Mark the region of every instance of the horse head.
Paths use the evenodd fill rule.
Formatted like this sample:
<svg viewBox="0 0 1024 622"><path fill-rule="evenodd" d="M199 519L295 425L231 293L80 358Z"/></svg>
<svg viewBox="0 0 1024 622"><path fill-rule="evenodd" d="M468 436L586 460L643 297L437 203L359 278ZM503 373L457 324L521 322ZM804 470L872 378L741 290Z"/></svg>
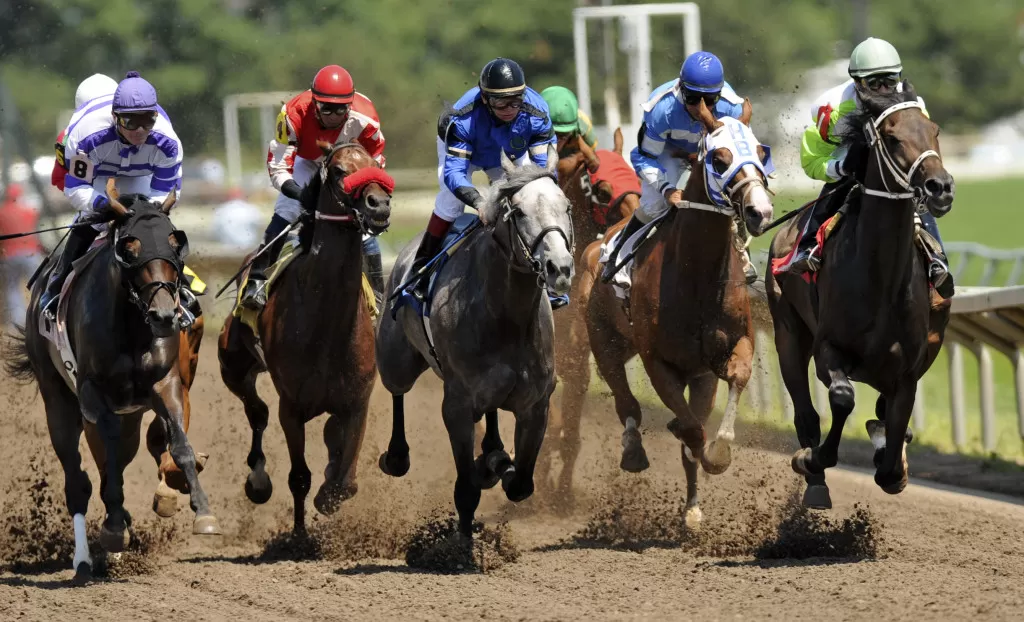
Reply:
<svg viewBox="0 0 1024 622"><path fill-rule="evenodd" d="M361 230L375 235L384 232L390 225L391 203L394 181L362 146L356 143L331 144L324 141L317 142L325 157L322 182L329 191L320 193L316 208L316 218L320 220L355 222Z"/></svg>
<svg viewBox="0 0 1024 622"><path fill-rule="evenodd" d="M120 196L112 178L106 183L109 208L117 223L114 229L114 256L124 276L130 299L145 315L155 337L171 337L179 333L179 289L184 262L188 252L188 241L185 232L175 228L168 217L169 211L176 201L176 193L173 189L162 203L149 201L147 197L136 194Z"/></svg>
<svg viewBox="0 0 1024 622"><path fill-rule="evenodd" d="M749 127L752 111L749 99L745 99L741 116L738 120L727 116L717 120L701 99L698 108L698 119L706 131L697 162L704 164L698 170L704 177L704 186L708 198L715 204L732 208L741 214L749 232L757 237L772 219L773 205L767 190L767 175L774 170L769 147L760 143Z"/></svg>
<svg viewBox="0 0 1024 622"><path fill-rule="evenodd" d="M490 190L486 204L481 211L481 219L485 224L494 226L496 230L504 223L513 261L518 269L535 273L539 281L543 281L551 293L561 295L569 291L574 273L574 234L571 215L571 204L557 183L555 177L558 165L557 152L554 145L548 145L547 167L540 167L530 163L518 167L502 152L501 165L506 177L495 183Z"/></svg>
<svg viewBox="0 0 1024 622"><path fill-rule="evenodd" d="M874 163L886 193L901 194L898 190L905 190L917 200L922 201L934 217L941 217L950 211L954 197L955 185L951 174L945 169L941 158L938 140L940 128L924 114L924 107L909 81L903 81L902 90L891 94L882 95L864 91L859 94L869 118L863 119L859 127L850 127L849 140L866 140L873 153Z"/></svg>

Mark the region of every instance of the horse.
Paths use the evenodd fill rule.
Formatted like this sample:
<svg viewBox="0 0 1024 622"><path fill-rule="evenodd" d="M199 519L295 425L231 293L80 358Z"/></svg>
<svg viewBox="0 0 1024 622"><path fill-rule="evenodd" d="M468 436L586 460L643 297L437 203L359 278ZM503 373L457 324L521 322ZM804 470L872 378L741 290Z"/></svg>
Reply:
<svg viewBox="0 0 1024 622"><path fill-rule="evenodd" d="M556 353L556 371L563 384L560 410L553 402L548 433L547 451L542 453L537 469L541 479L545 479L550 470L551 456L556 450L561 458L562 466L555 490L562 501L572 501L572 477L580 449L580 425L585 396L590 383L589 348L585 311L592 283L584 277L586 272L583 257L586 243L576 245L574 256L576 272L570 292L571 307L555 315ZM632 168L623 158L623 135L618 127L613 134L613 150L594 151L577 135L559 150L558 177L560 186L574 207L574 239L586 242L594 241L611 226L630 217L639 206L639 183Z"/></svg>
<svg viewBox="0 0 1024 622"><path fill-rule="evenodd" d="M471 538L473 519L483 488L493 487L500 478L507 499L519 503L534 491L533 473L546 428L550 396L555 386L552 311L544 288L559 295L569 292L573 275L573 232L569 202L555 181L557 158L554 146L549 146L547 167L528 164L517 168L503 153L500 161L506 177L494 183L479 217L483 226L477 227L438 272L428 320L431 339L427 339L425 322L411 305L399 307L393 318L391 300L386 304L377 332L377 362L383 384L393 397L393 423L390 443L378 462L383 473L400 477L409 470L409 449L404 430L404 396L429 366L444 382L443 419L451 441L457 472L454 494L461 534ZM514 462L505 451L497 429L497 409L511 410L516 417ZM418 241L414 239L398 256L390 277L392 290L408 278ZM486 415L486 431L482 443L483 454L474 462L474 423Z"/></svg>
<svg viewBox="0 0 1024 622"><path fill-rule="evenodd" d="M871 150L858 198L851 198L840 223L827 240L827 252L814 285L796 275L766 273L766 289L775 331L775 340L784 382L795 406L795 425L801 448L791 459L793 469L806 478L804 505L817 508L832 507L824 470L837 464L837 452L845 422L854 407L854 390L850 380L866 383L881 393L876 403L876 420L866 422L874 447L875 481L886 493L899 494L908 483L905 447L917 383L939 354L949 316L949 304L932 304L924 261L915 248L915 211L922 203L936 218L946 214L952 207L954 184L939 155L938 126L925 116L910 83L903 82L904 92L890 95L861 94L864 111L852 113L843 134L843 143L862 142ZM813 354L818 379L827 386L833 422L824 443L809 389L806 369ZM796 219L777 231L770 250L770 258L785 257L799 236Z"/></svg>
<svg viewBox="0 0 1024 622"><path fill-rule="evenodd" d="M625 365L637 352L660 399L675 415L667 427L682 442L681 455L687 483L685 525L697 529L702 519L697 492L698 464L709 474L722 474L731 463L731 447L739 398L751 375L754 337L742 260L734 242L734 213L740 212L749 231L757 236L771 219L773 208L765 183L771 165L767 146L759 144L748 126L753 111L749 100L744 101L741 119L716 119L701 101L698 118L705 132L701 149L683 193L683 201L667 214L650 240L638 249L632 274L630 317L625 313L611 286L599 283L601 243L592 243L586 251L587 274L583 277L592 288L586 311L588 334L598 370L611 389L619 419L623 426L621 469L637 473L650 466L640 435L642 409L628 386ZM705 448L705 425L713 408L719 378L729 383L728 402L715 439ZM611 234L625 227L620 225L609 230Z"/></svg>
<svg viewBox="0 0 1024 622"><path fill-rule="evenodd" d="M305 423L325 412L329 414L323 435L329 454L325 480L313 500L320 514L336 513L342 502L357 493L356 466L367 420L368 404L375 380L373 324L362 284L361 235L366 232L376 234L389 227L393 181L361 146L355 143L318 143L324 155L321 171L304 190L300 200L304 212L300 243L308 251L294 259L276 280L258 321L259 336L232 315L226 319L217 344L223 382L242 402L253 434L247 461L250 470L243 490L256 505L269 501L273 491L262 446L263 435L268 423L269 410L256 391L257 374L268 370L279 395L279 416L291 462L288 483L294 502L294 533L305 533L305 501L311 486L311 473L305 461Z"/></svg>
<svg viewBox="0 0 1024 622"><path fill-rule="evenodd" d="M199 481L196 457L183 429L188 409L183 377L194 378L191 356L181 361L180 351L189 337L181 335L179 320L179 292L183 262L188 250L186 234L174 228L167 216L177 197L174 191L160 204L138 194L119 196L113 177L107 182L108 214L115 222L105 243L76 263L76 278L60 303L67 309L66 335L77 362L64 364L58 348L40 333L40 299L51 265L33 287L24 335L12 344L14 350L8 358L8 371L17 377L38 382L44 402L51 442L64 470L66 503L73 520L75 547L73 566L78 578L89 578L93 564L86 537L85 515L92 489L88 476L82 469L78 443L83 432L101 475L100 491L107 511L100 533L101 546L108 552L120 552L129 544L131 517L124 507L123 471L134 458L139 447L142 416L146 410L155 410L162 428L150 431L148 442L155 458L162 449L160 433L167 434L171 457L184 476L195 516L192 534L217 535L221 530Z"/></svg>

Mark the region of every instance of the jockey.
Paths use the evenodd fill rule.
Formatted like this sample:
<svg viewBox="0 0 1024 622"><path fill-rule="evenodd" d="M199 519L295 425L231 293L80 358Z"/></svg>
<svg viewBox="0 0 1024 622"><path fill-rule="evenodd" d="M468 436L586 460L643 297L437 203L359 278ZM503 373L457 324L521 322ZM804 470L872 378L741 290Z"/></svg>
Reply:
<svg viewBox="0 0 1024 622"><path fill-rule="evenodd" d="M868 38L855 47L850 57L849 72L851 79L823 94L812 108L813 123L804 131L801 146L801 163L808 177L825 182L821 195L829 193L846 179L863 170L869 156L867 148L862 145L850 150L840 149L836 129L844 117L861 106L860 93L865 92L884 94L902 90L901 74L902 64L897 50L889 42L875 38ZM801 237L790 261L779 268L777 272L794 272L816 271L820 267L821 249L816 243L816 234L821 225L842 206L848 193L849 186L812 205L810 217L801 232ZM945 257L930 257L928 272L930 281L940 295L948 299L953 295L953 283ZM922 226L942 245L935 218L928 211L920 214ZM923 99L919 98L926 116Z"/></svg>
<svg viewBox="0 0 1024 622"><path fill-rule="evenodd" d="M118 85L110 101L96 100L94 105L81 108L72 116L65 138L65 152L68 172L65 178L65 194L79 214L75 221L103 213L108 205L105 189L107 178L116 177L119 192L144 194L154 201L163 201L172 191L181 189L182 146L169 120L159 107L155 88L135 71L130 71ZM39 305L48 314L53 315L51 304L57 300L61 287L71 270L73 261L84 255L105 224L96 222L91 226L77 227L71 230L57 264L51 274Z"/></svg>
<svg viewBox="0 0 1024 622"><path fill-rule="evenodd" d="M558 86L552 86L543 90L540 94L547 104L558 145L562 145L566 140L578 135L593 149L597 149L597 140L593 132L593 126L590 119L578 106L578 100L574 93L566 87Z"/></svg>
<svg viewBox="0 0 1024 622"><path fill-rule="evenodd" d="M97 73L82 81L75 92L75 107L76 111L89 102L103 97L110 100L118 85L116 81L106 75ZM64 138L68 128L64 128L58 136L55 143L55 160L51 175L51 184L63 192L65 188L64 184L67 171L64 148Z"/></svg>
<svg viewBox="0 0 1024 622"><path fill-rule="evenodd" d="M279 235L300 218L302 209L298 200L303 188L318 171L324 156L316 142L358 142L383 167L385 141L376 109L369 99L354 89L354 82L348 71L337 65L328 65L319 70L310 87L283 105L277 119L275 138L270 142L267 160L267 166L272 184L280 193L275 204L273 218L266 229L261 250L273 242L273 247L259 255L252 263L241 303L243 307L259 311L266 303L266 271L277 258L284 241ZM378 296L382 296L384 285L380 246L374 236L366 235L362 244L371 284Z"/></svg>
<svg viewBox="0 0 1024 622"><path fill-rule="evenodd" d="M515 61L497 57L485 65L480 74L479 85L466 92L455 104L453 109L447 109L439 119L437 140L440 190L436 197L433 212L416 254L412 268L414 274L440 252L447 231L467 205L478 210L486 201L471 183L472 171L484 170L492 183L501 177L500 155L503 151L516 165L522 165L528 157L539 166L546 166L548 146L556 143L545 100L535 91L527 87L523 70ZM428 279L419 280L412 294L421 300L425 297ZM552 301L554 309L568 302L567 296Z"/></svg>
<svg viewBox="0 0 1024 622"><path fill-rule="evenodd" d="M656 88L644 106L644 115L637 147L631 151L630 160L643 185L640 205L621 233L601 275L602 282L609 282L614 276L618 255L623 243L646 224L665 213L682 199L682 190L688 177L691 161L700 149L703 127L696 116L701 99L716 118L741 116L743 101L724 79L724 70L721 62L713 53L698 51L685 58L678 78ZM749 258L749 252L743 251L742 256L747 283L756 281L757 273Z"/></svg>

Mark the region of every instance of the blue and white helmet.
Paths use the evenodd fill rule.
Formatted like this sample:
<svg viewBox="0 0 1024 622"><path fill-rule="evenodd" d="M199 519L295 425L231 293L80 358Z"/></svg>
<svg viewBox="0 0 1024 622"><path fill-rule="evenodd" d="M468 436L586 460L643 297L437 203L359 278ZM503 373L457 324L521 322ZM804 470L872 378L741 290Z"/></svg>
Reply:
<svg viewBox="0 0 1024 622"><path fill-rule="evenodd" d="M724 68L719 58L710 52L698 51L687 57L680 70L680 82L683 88L690 91L705 93L716 93L722 90L724 83Z"/></svg>
<svg viewBox="0 0 1024 622"><path fill-rule="evenodd" d="M141 77L137 71L129 71L115 90L112 105L112 111L116 114L122 113L157 112L157 94L154 86Z"/></svg>

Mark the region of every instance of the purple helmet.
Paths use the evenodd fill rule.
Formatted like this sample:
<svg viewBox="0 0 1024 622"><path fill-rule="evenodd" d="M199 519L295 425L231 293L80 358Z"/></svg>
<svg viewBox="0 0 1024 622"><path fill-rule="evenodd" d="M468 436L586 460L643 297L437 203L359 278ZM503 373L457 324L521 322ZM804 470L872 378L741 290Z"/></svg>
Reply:
<svg viewBox="0 0 1024 622"><path fill-rule="evenodd" d="M129 71L115 89L112 105L112 110L115 114L125 113L157 111L157 94L155 88L136 71Z"/></svg>

